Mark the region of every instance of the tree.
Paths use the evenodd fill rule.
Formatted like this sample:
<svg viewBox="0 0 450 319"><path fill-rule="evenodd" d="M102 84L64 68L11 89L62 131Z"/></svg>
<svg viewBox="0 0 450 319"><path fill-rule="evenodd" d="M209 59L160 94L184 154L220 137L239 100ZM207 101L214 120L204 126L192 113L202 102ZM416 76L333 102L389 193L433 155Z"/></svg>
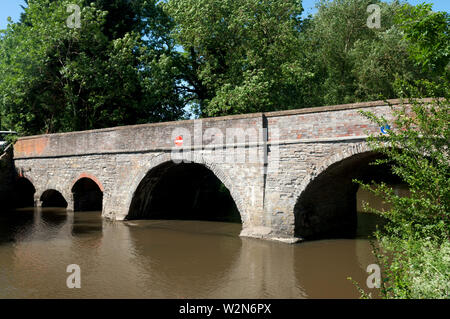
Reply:
<svg viewBox="0 0 450 319"><path fill-rule="evenodd" d="M316 88L316 99L311 101L313 105L328 105L397 97L394 83L396 78L400 76L409 79L418 75L418 70L409 59L408 45L395 22L395 14L400 6L398 2L394 1L388 4L380 1L364 0L323 0L318 3L318 12L310 20L302 35L303 43L302 47L308 48L307 57L310 62L308 71L315 75L312 80ZM370 28L367 24L368 14L367 9L369 5L376 3L380 8L380 28Z"/></svg>
<svg viewBox="0 0 450 319"><path fill-rule="evenodd" d="M448 97L449 92L450 72L450 15L446 12L433 12L431 4L422 4L415 6L403 5L397 12L396 21L402 31L407 42L411 60L417 67L421 69L423 76L410 79L399 78L397 85L401 91L402 95L416 97L421 96Z"/></svg>
<svg viewBox="0 0 450 319"><path fill-rule="evenodd" d="M357 40L349 55L352 65L351 75L354 79L354 89L353 98L360 101L367 100L379 100L398 97L396 89L396 82L398 78L410 81L423 75L419 68L415 67L414 63L409 57L407 41L403 39L402 33L395 24L385 31L376 33L376 37L371 40ZM351 100L351 92L349 94Z"/></svg>
<svg viewBox="0 0 450 319"><path fill-rule="evenodd" d="M183 114L183 102L176 88L177 80L173 67L174 61L173 45L168 38L168 19L154 1L134 1L132 7L126 0L109 2L101 1L88 5L82 0L70 1L30 0L20 22L9 24L8 29L2 33L0 43L0 107L2 128L13 129L25 134L31 134L90 129L119 125L179 119ZM69 15L65 10L70 2L81 6L81 28L68 28L66 21ZM130 15L114 14L127 8ZM101 10L102 6L113 13Z"/></svg>
<svg viewBox="0 0 450 319"><path fill-rule="evenodd" d="M74 1L30 0L20 21L9 25L0 35L0 124L3 129L12 129L28 134L89 129L119 125L181 119L187 116L188 105L198 117L289 109L387 98L419 96L443 96L448 94L448 14L432 13L428 5L412 9L409 5L401 6L397 0L389 4L376 0L323 0L318 3L318 14L302 20L300 16L303 10L300 0L273 1L269 0L165 0L78 0ZM78 4L82 9L81 28L68 29L66 8L69 3ZM367 6L374 3L381 7L381 29L369 28ZM395 18L401 8L403 20Z"/></svg>
<svg viewBox="0 0 450 319"><path fill-rule="evenodd" d="M245 0L241 1L221 0L170 0L165 4L165 8L174 21L175 25L173 36L183 50L185 83L184 89L192 105L197 106L197 113L202 116L210 116L275 110L302 107L299 103L304 89L302 85L307 81L310 75L304 70L301 60L301 52L299 34L302 26L300 15L303 9L299 0L273 1Z"/></svg>
<svg viewBox="0 0 450 319"><path fill-rule="evenodd" d="M418 65L435 74L442 74L449 71L450 47L450 15L446 12L432 12L432 4L427 4L423 3L416 6L412 6L404 5L398 12L397 20L407 39L411 44L409 48L411 53L411 57L415 60Z"/></svg>

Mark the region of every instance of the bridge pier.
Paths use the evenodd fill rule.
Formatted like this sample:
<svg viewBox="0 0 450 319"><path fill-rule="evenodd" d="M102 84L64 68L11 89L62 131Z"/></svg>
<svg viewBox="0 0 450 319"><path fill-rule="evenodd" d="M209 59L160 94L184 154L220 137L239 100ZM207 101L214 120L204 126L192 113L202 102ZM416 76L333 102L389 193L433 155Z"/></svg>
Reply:
<svg viewBox="0 0 450 319"><path fill-rule="evenodd" d="M72 194L65 196L67 203L67 210L72 211L76 210L75 209L75 205L73 197L73 194Z"/></svg>
<svg viewBox="0 0 450 319"><path fill-rule="evenodd" d="M42 207L42 203L40 199L40 194L37 190L36 193L34 195L34 207Z"/></svg>

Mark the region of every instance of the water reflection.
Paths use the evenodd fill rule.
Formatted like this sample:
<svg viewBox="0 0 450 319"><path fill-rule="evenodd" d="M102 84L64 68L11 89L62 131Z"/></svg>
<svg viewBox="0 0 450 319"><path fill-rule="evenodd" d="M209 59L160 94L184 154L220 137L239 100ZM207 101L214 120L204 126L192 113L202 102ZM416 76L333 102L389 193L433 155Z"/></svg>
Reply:
<svg viewBox="0 0 450 319"><path fill-rule="evenodd" d="M282 243L246 238L242 238L242 248L238 259L230 273L229 280L223 283L213 296L219 298L226 296L233 298L304 298L306 294L301 284L296 279L294 268L294 250L301 249L301 245L287 245Z"/></svg>
<svg viewBox="0 0 450 319"><path fill-rule="evenodd" d="M18 210L14 212L7 212L0 214L0 245L7 242L12 242L16 241L16 237L20 237L20 234L25 234L29 232L33 225L34 221L34 210Z"/></svg>
<svg viewBox="0 0 450 319"><path fill-rule="evenodd" d="M141 272L147 274L141 283L141 287L147 289L150 293L160 297L177 298L206 298L214 294L219 286L229 281L229 274L233 268L241 248L241 241L239 237L240 225L236 224L199 221L134 221L130 226L130 234L137 259L137 264L141 268Z"/></svg>
<svg viewBox="0 0 450 319"><path fill-rule="evenodd" d="M351 277L358 282L364 287L368 275L365 271L367 265L374 263L375 261L371 254L367 240L356 239L354 240L343 239L339 240L326 240L302 243L301 249L294 249L294 264L296 279L303 288L308 298L358 298L359 294L354 285L347 277Z"/></svg>
<svg viewBox="0 0 450 319"><path fill-rule="evenodd" d="M33 210L20 210L0 216L0 298L355 298L359 297L357 290L346 278L350 276L364 284L367 277L365 270L368 264L373 262L367 240L330 240L310 242L293 245L238 237L241 224L215 222L139 220L124 222L115 222L102 219L99 212L71 212L64 209L37 208ZM81 289L67 289L66 280L69 275L66 271L67 265L76 263L81 267Z"/></svg>
<svg viewBox="0 0 450 319"><path fill-rule="evenodd" d="M71 216L72 220L73 219L71 227L71 232L72 236L76 236L87 235L91 234L95 236L96 235L101 235L103 228L103 219L101 216L101 212L93 212L89 211L77 212L71 212L73 211L67 213Z"/></svg>

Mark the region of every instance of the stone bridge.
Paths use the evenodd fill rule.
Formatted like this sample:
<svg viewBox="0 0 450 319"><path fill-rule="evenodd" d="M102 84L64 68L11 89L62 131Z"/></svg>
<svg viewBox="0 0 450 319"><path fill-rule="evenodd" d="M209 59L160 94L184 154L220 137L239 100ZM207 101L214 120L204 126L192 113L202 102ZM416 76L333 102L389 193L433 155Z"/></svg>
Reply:
<svg viewBox="0 0 450 319"><path fill-rule="evenodd" d="M391 110L385 101L371 102L263 113L118 127L87 131L23 137L14 144L14 164L17 172L16 187L22 205L52 206L63 203L68 209L81 210L86 203L100 201L92 210L102 210L103 217L114 220L124 220L146 218L156 185L161 182L173 171L172 182L169 193L166 200L176 202L187 188L180 179L196 177L186 173L195 167L212 172L227 188L240 214L242 225L241 235L245 236L294 242L299 239L329 234L348 232L356 226L356 194L358 186L352 182L352 178L375 179L385 174L377 168L368 164L378 156L369 150L366 143L367 135L373 132L381 134L379 127L369 122L358 111L369 110L390 119ZM89 198L79 199L84 190L89 193ZM390 104L399 105L400 100L389 100Z"/></svg>

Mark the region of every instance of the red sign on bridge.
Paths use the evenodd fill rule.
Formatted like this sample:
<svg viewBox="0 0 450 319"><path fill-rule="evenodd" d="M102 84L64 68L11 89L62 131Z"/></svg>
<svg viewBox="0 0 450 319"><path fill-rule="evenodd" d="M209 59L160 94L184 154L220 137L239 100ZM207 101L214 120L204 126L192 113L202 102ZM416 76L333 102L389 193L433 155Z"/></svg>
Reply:
<svg viewBox="0 0 450 319"><path fill-rule="evenodd" d="M183 142L183 140L182 136L177 136L175 139L175 145L179 147L182 146Z"/></svg>

